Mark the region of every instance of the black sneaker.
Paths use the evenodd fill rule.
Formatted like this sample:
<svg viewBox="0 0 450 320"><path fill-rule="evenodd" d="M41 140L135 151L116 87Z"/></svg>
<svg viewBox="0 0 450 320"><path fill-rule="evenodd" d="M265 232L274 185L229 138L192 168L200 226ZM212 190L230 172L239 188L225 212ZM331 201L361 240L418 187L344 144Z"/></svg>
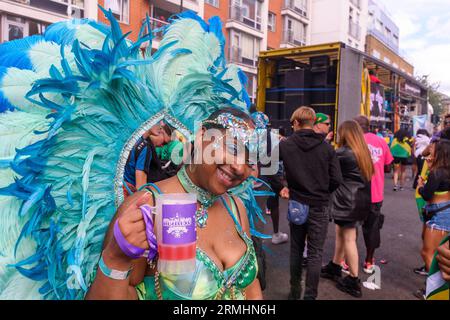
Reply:
<svg viewBox="0 0 450 320"><path fill-rule="evenodd" d="M336 287L340 290L351 295L352 296L358 298L362 298L361 283L359 278L354 278L350 276L347 276L347 277L339 279L337 282Z"/></svg>
<svg viewBox="0 0 450 320"><path fill-rule="evenodd" d="M421 266L423 267L416 268L413 270L414 272L415 273L422 276L428 276L428 271L427 273L426 268L425 266Z"/></svg>
<svg viewBox="0 0 450 320"><path fill-rule="evenodd" d="M327 265L322 267L320 276L323 278L330 279L334 281L338 281L341 277L342 276L341 274L342 268L341 266L334 263L332 262L334 261L330 261Z"/></svg>

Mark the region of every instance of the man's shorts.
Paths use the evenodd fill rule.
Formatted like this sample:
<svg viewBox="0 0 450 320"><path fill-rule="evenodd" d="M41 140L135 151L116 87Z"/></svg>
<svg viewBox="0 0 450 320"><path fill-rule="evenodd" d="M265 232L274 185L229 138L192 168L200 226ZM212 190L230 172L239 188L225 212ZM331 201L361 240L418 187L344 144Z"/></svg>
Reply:
<svg viewBox="0 0 450 320"><path fill-rule="evenodd" d="M403 165L405 166L409 164L408 159L409 158L402 158L394 157L394 165Z"/></svg>
<svg viewBox="0 0 450 320"><path fill-rule="evenodd" d="M381 212L382 202L378 203L372 203L371 206L370 212L368 216L364 222L362 226L364 239L365 243L367 249L376 249L380 247L381 241L381 230L383 226L384 222L384 216Z"/></svg>

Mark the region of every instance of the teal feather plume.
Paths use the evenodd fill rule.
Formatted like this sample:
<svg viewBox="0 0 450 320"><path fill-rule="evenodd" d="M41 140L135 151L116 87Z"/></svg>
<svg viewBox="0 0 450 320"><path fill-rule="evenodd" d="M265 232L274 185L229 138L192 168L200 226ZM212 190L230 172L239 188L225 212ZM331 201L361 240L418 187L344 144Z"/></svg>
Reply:
<svg viewBox="0 0 450 320"><path fill-rule="evenodd" d="M136 44L128 40L110 11L104 11L112 26L107 27L102 24L87 20L64 22L50 26L42 37L25 44L29 65L4 66L0 78L0 95L18 111L0 114L0 133L14 127L8 121L21 114L28 125L15 127L8 143L0 142L0 158L11 161L10 167L0 168L0 208L9 208L0 217L0 230L5 232L9 240L0 245L0 269L0 298L82 299L91 283L102 248L103 238L116 209L114 199L114 181L119 157L130 136L148 119L161 112L179 121L192 133L195 129L195 122L203 120L223 106L228 105L247 111L248 106L238 68L226 64L224 56L224 40L218 19L209 20L209 25L192 13L181 14L165 29L160 48L153 54L149 51L142 55L139 47L146 42L151 43L153 34L144 34L144 27ZM253 211L254 194L246 184L237 194Z"/></svg>

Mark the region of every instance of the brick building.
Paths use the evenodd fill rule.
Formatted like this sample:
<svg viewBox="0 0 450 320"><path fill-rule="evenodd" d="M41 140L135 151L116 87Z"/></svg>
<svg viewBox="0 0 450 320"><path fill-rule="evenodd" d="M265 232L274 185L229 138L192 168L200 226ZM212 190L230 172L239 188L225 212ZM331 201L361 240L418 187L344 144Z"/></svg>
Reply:
<svg viewBox="0 0 450 320"><path fill-rule="evenodd" d="M90 18L97 19L97 0L69 0L63 1L41 0L0 0L0 42L10 41L33 35L42 33L48 25L60 21L72 18Z"/></svg>
<svg viewBox="0 0 450 320"><path fill-rule="evenodd" d="M400 70L410 76L414 75L414 66L408 62L406 60L396 53L385 44L376 37L374 35L368 34L366 38L366 53L370 54L370 55L391 65L395 68Z"/></svg>

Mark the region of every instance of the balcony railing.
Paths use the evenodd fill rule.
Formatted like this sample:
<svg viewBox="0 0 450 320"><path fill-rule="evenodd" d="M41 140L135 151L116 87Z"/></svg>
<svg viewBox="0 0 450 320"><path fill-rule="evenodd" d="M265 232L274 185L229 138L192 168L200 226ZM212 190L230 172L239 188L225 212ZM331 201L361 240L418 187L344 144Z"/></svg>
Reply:
<svg viewBox="0 0 450 320"><path fill-rule="evenodd" d="M252 67L256 67L257 65L257 59L251 59L243 56L242 53L242 49L236 46L231 46L229 49L229 61L233 63L237 63L247 65Z"/></svg>
<svg viewBox="0 0 450 320"><path fill-rule="evenodd" d="M239 21L252 28L259 30L261 30L261 17L256 15L255 19L252 18L244 15L244 12L243 7L235 5L231 5L233 6L230 6L230 19Z"/></svg>
<svg viewBox="0 0 450 320"><path fill-rule="evenodd" d="M295 35L293 30L285 30L283 34L283 43L294 44L292 45L301 46L305 46L306 44L306 42L304 38L302 39Z"/></svg>
<svg viewBox="0 0 450 320"><path fill-rule="evenodd" d="M156 18L152 17L149 18L152 31L154 31L163 27L169 24L167 21L160 20ZM163 34L162 30L158 31L159 32L154 33L156 39L160 40L162 38Z"/></svg>
<svg viewBox="0 0 450 320"><path fill-rule="evenodd" d="M294 11L304 17L308 17L308 13L306 4L304 4L296 5L296 1L294 0L285 0L284 3L284 9L290 9Z"/></svg>
<svg viewBox="0 0 450 320"><path fill-rule="evenodd" d="M355 23L351 21L349 21L349 35L351 36L358 41L362 40L361 39L361 27L360 25Z"/></svg>
<svg viewBox="0 0 450 320"><path fill-rule="evenodd" d="M84 18L84 1L79 1L81 2L70 0L64 1L42 0L10 0L22 4L28 5L32 7L45 10L54 13L66 16L73 18Z"/></svg>

